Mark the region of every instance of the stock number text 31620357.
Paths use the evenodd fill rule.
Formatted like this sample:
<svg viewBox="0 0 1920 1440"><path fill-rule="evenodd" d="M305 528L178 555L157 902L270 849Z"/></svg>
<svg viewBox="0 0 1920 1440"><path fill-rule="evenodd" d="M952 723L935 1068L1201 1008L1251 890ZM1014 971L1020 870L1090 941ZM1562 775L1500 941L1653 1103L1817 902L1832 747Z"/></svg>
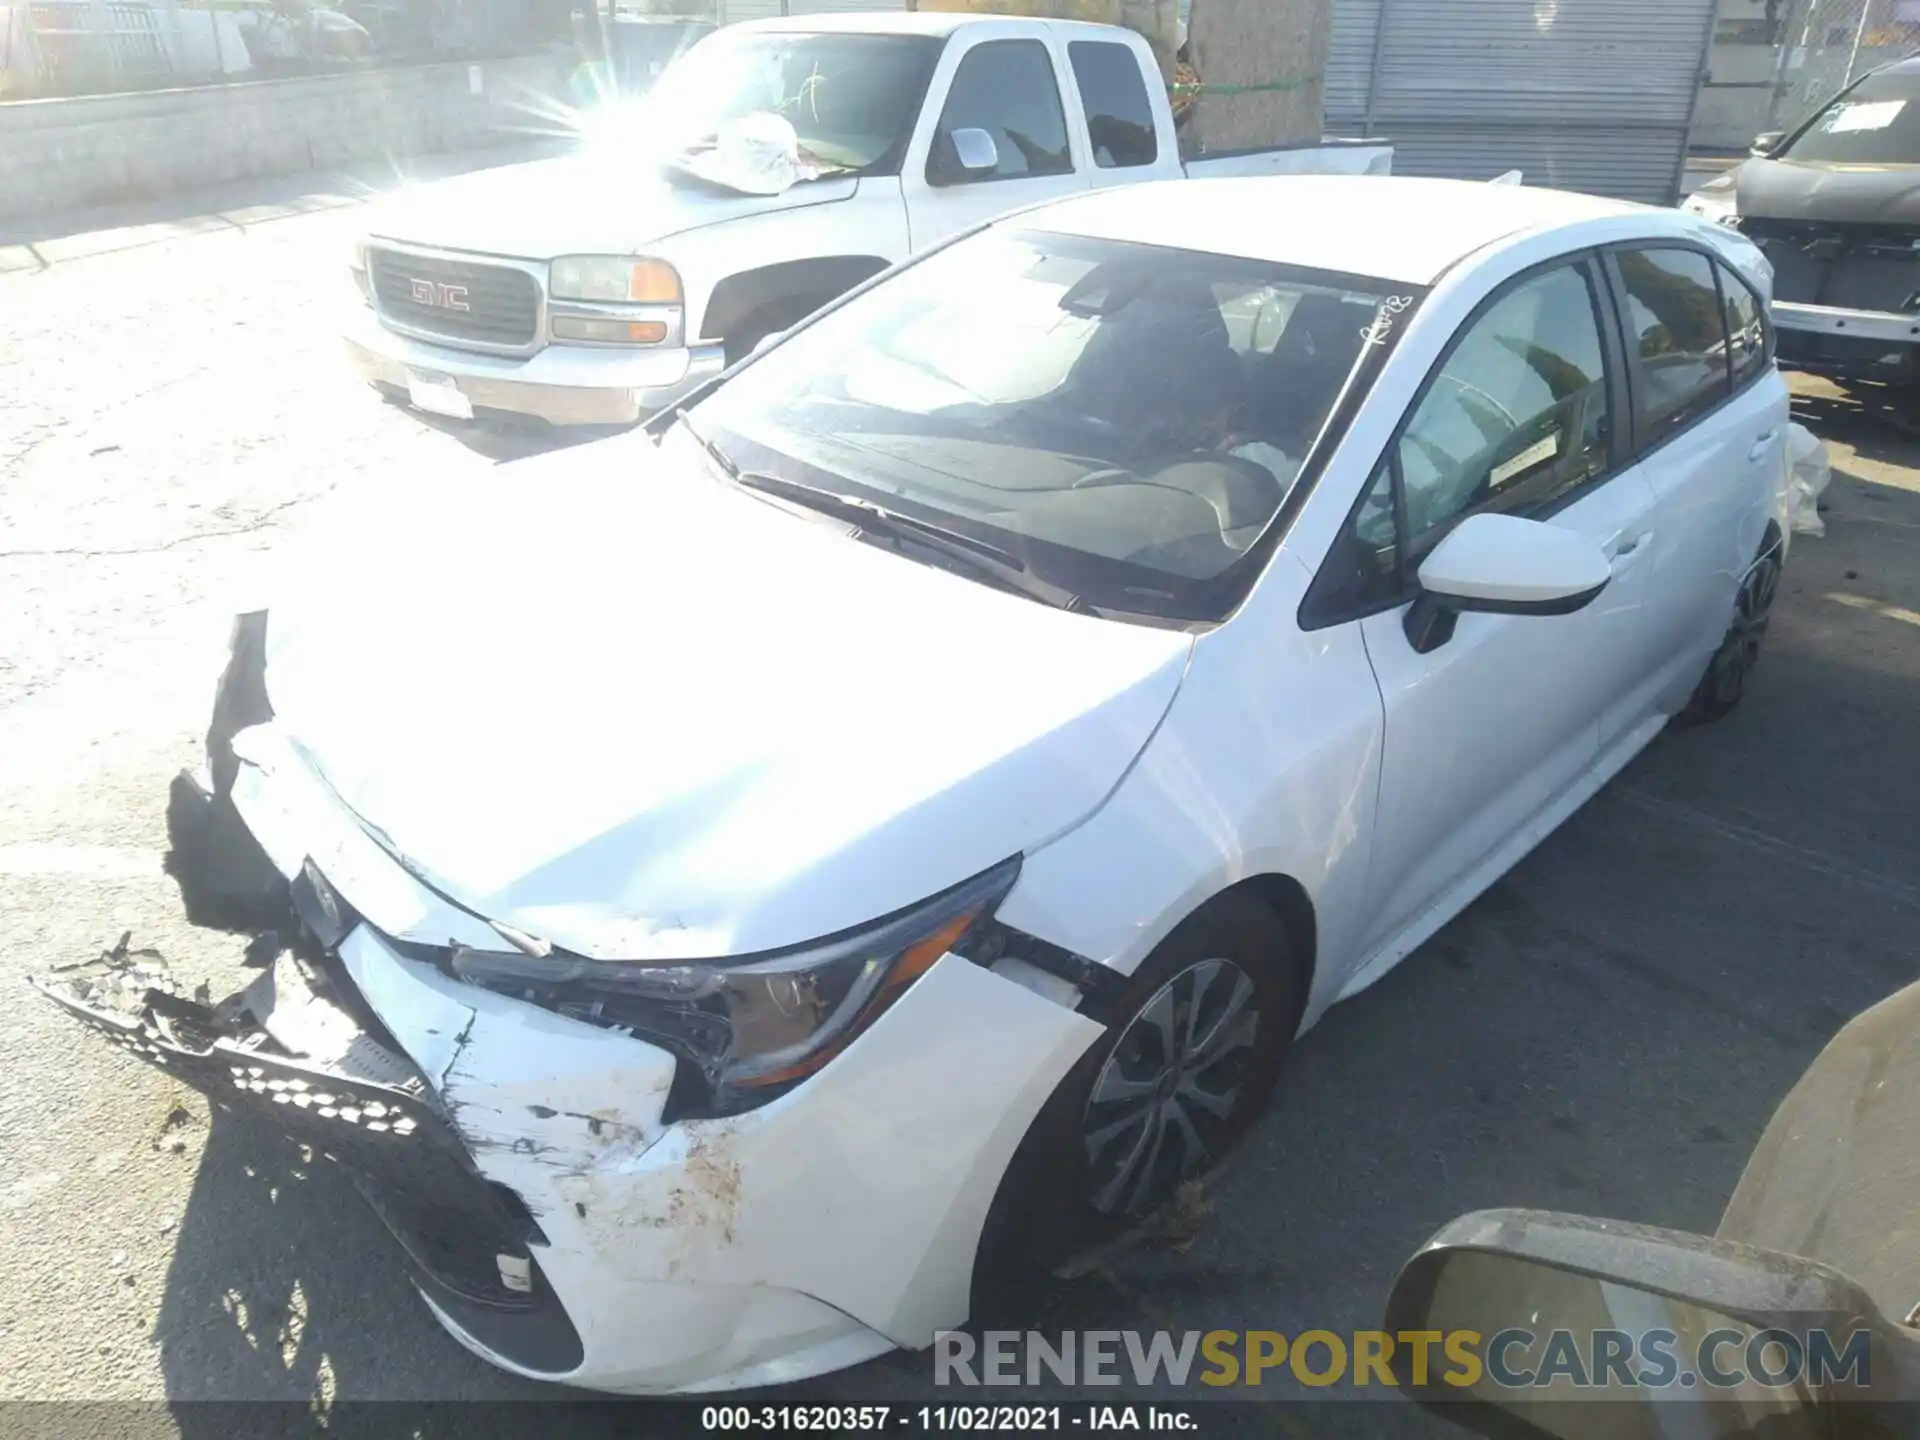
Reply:
<svg viewBox="0 0 1920 1440"><path fill-rule="evenodd" d="M701 1415L701 1429L711 1432L819 1431L828 1432L862 1431L901 1433L1059 1431L1067 1426L1061 1406L961 1405L930 1406L840 1405L704 1406Z"/></svg>

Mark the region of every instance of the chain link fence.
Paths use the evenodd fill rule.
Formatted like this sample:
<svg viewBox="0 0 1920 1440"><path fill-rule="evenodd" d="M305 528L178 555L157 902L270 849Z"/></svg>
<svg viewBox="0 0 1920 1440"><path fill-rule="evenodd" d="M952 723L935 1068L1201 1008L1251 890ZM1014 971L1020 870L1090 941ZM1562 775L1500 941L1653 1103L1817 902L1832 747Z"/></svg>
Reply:
<svg viewBox="0 0 1920 1440"><path fill-rule="evenodd" d="M1778 6L1782 23L1776 47L1776 68L1768 129L1783 129L1795 125L1869 70L1920 53L1920 0L1799 0Z"/></svg>

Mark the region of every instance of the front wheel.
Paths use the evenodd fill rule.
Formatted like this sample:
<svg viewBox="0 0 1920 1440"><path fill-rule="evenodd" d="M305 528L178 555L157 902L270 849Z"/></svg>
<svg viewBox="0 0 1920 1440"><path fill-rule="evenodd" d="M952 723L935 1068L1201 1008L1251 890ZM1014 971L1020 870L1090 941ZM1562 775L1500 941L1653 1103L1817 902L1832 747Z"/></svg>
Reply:
<svg viewBox="0 0 1920 1440"><path fill-rule="evenodd" d="M1694 693L1678 718L1681 724L1698 724L1718 720L1731 712L1743 697L1769 627L1782 572L1782 537L1777 527L1770 524L1758 556L1743 578L1736 596L1734 616Z"/></svg>
<svg viewBox="0 0 1920 1440"><path fill-rule="evenodd" d="M1268 1102L1304 1005L1306 978L1279 918L1252 894L1224 896L1175 929L1127 984L1089 1016L1106 1022L1108 1030L1069 1073L1031 1127L1008 1170L983 1237L983 1273L1055 1264L1081 1245L1109 1238L1171 1200L1184 1184L1203 1175L1237 1143Z"/></svg>

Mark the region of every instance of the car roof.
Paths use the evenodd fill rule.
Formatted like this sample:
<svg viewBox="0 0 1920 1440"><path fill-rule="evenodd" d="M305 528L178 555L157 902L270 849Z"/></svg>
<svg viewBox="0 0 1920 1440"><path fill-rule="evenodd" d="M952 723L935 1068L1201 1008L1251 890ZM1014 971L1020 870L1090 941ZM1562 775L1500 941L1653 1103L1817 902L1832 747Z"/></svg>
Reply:
<svg viewBox="0 0 1920 1440"><path fill-rule="evenodd" d="M1230 255L1426 286L1462 259L1496 241L1523 232L1568 228L1602 218L1638 214L1652 218L1673 212L1572 192L1479 182L1405 177L1307 175L1184 180L1175 203L1155 184L1096 191L1021 213L1011 222L1026 227Z"/></svg>

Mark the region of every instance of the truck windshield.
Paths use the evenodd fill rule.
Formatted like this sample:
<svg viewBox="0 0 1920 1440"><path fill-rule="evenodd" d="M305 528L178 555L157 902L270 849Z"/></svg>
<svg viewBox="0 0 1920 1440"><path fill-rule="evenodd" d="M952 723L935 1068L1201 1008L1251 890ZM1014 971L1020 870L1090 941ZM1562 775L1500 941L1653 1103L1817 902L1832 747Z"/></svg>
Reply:
<svg viewBox="0 0 1920 1440"><path fill-rule="evenodd" d="M899 166L942 48L940 39L924 36L767 32L743 33L721 30L695 46L669 67L649 96L644 118L654 141L672 150L700 144L747 115L771 111L793 124L803 153L831 166L864 174L890 173Z"/></svg>
<svg viewBox="0 0 1920 1440"><path fill-rule="evenodd" d="M1259 541L1331 442L1342 395L1361 394L1421 294L1416 288L1300 267L1102 239L993 229L938 252L843 305L763 355L692 411L690 426L738 467L875 505L1014 556L1031 575L1100 609L1181 621L1218 621L1233 609L1263 562Z"/></svg>
<svg viewBox="0 0 1920 1440"><path fill-rule="evenodd" d="M1833 101L1777 158L1805 162L1920 165L1920 73L1881 73L1868 77Z"/></svg>

